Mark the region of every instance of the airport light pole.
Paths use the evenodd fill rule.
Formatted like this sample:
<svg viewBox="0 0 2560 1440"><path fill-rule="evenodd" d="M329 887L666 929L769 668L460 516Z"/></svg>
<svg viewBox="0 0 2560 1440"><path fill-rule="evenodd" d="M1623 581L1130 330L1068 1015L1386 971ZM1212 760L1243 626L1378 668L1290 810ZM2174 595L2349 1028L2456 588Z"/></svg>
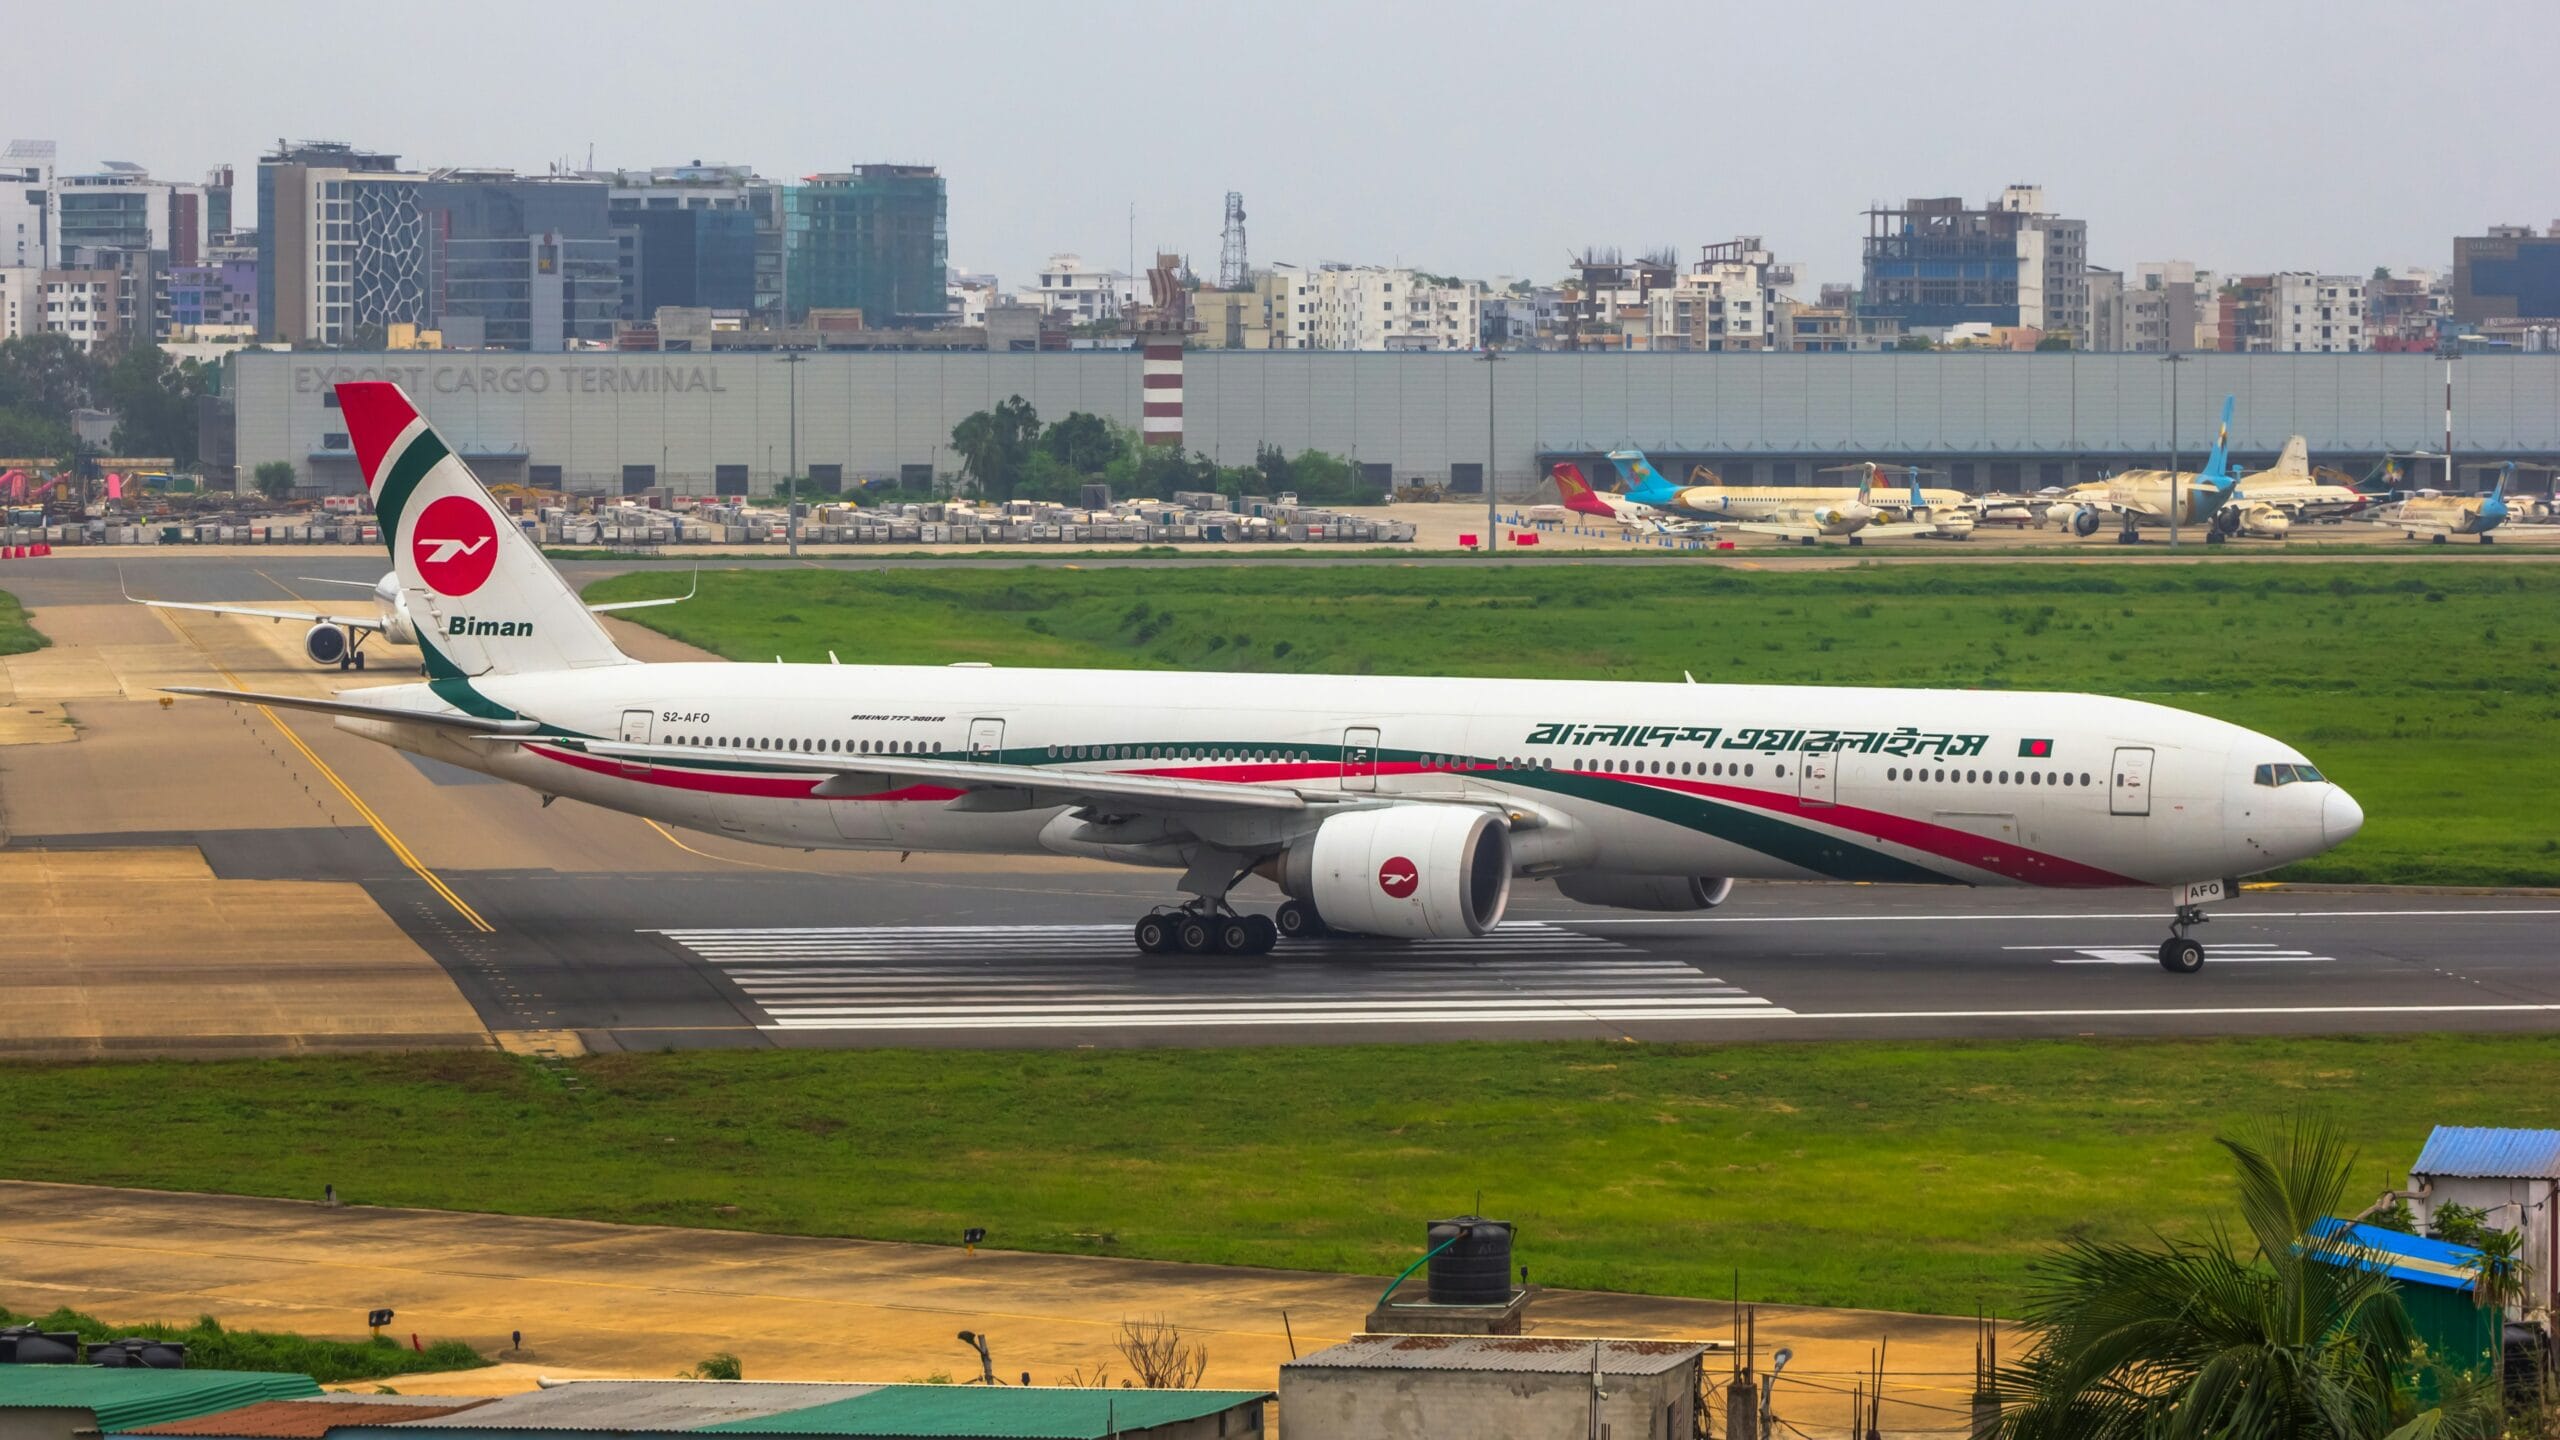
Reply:
<svg viewBox="0 0 2560 1440"><path fill-rule="evenodd" d="M789 556L798 559L799 528L796 495L798 425L797 419L798 368L808 358L796 352L788 352L781 357L781 363L789 367L789 473L786 477L786 528Z"/></svg>
<svg viewBox="0 0 2560 1440"><path fill-rule="evenodd" d="M1484 552L1489 556L1495 553L1498 543L1497 493L1495 481L1496 426L1495 422L1496 388L1496 364L1504 358L1495 346L1486 344L1479 359L1487 365L1488 389L1487 449L1483 472L1483 482L1486 495L1488 521Z"/></svg>
<svg viewBox="0 0 2560 1440"><path fill-rule="evenodd" d="M2169 368L2169 480L2168 485L2169 545L2174 552L2179 546L2179 523L2182 498L2179 493L2179 469L2178 385L2179 369L2187 358L2181 353L2173 350L2164 357L2164 362Z"/></svg>

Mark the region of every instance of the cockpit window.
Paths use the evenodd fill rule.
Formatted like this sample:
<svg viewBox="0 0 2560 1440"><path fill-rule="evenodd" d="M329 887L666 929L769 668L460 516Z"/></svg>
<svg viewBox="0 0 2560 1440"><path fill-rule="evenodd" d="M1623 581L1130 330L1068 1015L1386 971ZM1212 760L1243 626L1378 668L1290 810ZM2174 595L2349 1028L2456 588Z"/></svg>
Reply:
<svg viewBox="0 0 2560 1440"><path fill-rule="evenodd" d="M2324 779L2320 772L2310 764L2263 764L2255 767L2253 778L2256 786L2279 787L2298 782L2318 782Z"/></svg>
<svg viewBox="0 0 2560 1440"><path fill-rule="evenodd" d="M2293 767L2297 780L2304 782L2320 782L2324 780L2323 775L2310 764L2299 764Z"/></svg>

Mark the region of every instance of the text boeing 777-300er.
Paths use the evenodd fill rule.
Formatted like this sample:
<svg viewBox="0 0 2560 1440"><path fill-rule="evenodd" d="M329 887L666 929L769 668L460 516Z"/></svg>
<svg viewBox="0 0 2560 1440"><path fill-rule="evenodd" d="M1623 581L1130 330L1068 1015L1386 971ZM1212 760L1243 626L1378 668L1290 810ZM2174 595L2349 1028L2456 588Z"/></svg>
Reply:
<svg viewBox="0 0 2560 1440"><path fill-rule="evenodd" d="M337 389L431 678L319 699L198 689L185 692L317 710L360 736L526 786L675 825L782 846L1075 855L1178 870L1188 901L1137 921L1140 949L1249 953L1318 929L1407 938L1483 935L1500 921L1515 877L1550 877L1577 902L1671 912L1714 907L1738 878L2163 889L2173 916L2161 963L2192 972L2205 954L2188 930L2243 876L2324 852L2357 831L2362 811L2290 746L2237 726L2153 704L2089 695L1834 687L632 661L393 383L357 381ZM1237 912L1229 892L1248 875L1265 876L1290 897L1274 917Z"/></svg>

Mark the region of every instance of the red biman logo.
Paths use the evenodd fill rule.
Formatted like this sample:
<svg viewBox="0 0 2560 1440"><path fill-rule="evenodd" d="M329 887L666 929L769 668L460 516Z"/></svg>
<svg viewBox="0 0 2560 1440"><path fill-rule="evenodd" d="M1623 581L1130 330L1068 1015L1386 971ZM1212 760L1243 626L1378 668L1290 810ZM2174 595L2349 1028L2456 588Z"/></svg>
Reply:
<svg viewBox="0 0 2560 1440"><path fill-rule="evenodd" d="M412 528L411 555L420 577L439 594L449 597L467 596L479 589L492 574L498 550L495 522L485 506L465 496L447 495L428 503Z"/></svg>
<svg viewBox="0 0 2560 1440"><path fill-rule="evenodd" d="M1409 898L1417 891L1419 881L1418 868L1408 859L1399 856L1391 859L1382 866L1378 876L1378 882L1382 891L1392 898L1401 899Z"/></svg>

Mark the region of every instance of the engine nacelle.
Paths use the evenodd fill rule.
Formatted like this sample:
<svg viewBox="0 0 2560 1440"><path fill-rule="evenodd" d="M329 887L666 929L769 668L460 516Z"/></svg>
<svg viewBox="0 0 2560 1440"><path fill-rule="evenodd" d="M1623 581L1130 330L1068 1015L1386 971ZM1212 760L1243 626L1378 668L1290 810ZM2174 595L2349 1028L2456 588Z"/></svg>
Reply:
<svg viewBox="0 0 2560 1440"><path fill-rule="evenodd" d="M2100 513L2094 506L2082 506L2072 516L2069 523L2072 533L2078 536L2085 537L2095 534L2100 527L2101 520Z"/></svg>
<svg viewBox="0 0 2560 1440"><path fill-rule="evenodd" d="M334 667L341 665L348 653L347 633L336 625L320 624L314 626L305 636L304 646L307 657L317 666Z"/></svg>
<svg viewBox="0 0 2560 1440"><path fill-rule="evenodd" d="M1567 898L1581 904L1622 909L1675 912L1712 909L1726 901L1734 885L1730 878L1658 876L1585 871L1568 873L1557 877L1557 889Z"/></svg>
<svg viewBox="0 0 2560 1440"><path fill-rule="evenodd" d="M1400 938L1466 938L1488 934L1498 925L1507 903L1514 862L1508 829L1494 813L1469 807L1416 804L1347 813L1323 820L1312 838L1293 846L1280 857L1278 880L1285 891L1311 902L1328 926L1355 933Z"/></svg>

